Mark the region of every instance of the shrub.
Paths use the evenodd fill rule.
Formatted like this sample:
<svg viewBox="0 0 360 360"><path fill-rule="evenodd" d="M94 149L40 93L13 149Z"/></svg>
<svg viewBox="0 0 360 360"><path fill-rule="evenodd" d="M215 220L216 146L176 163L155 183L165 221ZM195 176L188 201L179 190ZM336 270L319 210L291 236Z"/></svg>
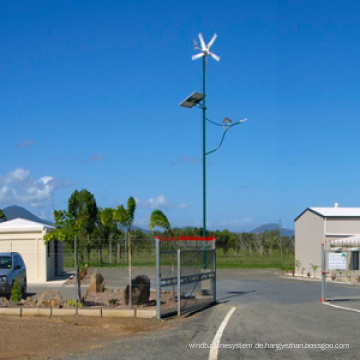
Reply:
<svg viewBox="0 0 360 360"><path fill-rule="evenodd" d="M313 263L309 264L311 265L313 271L313 275L315 278L317 270L319 266L315 264L311 264Z"/></svg>
<svg viewBox="0 0 360 360"><path fill-rule="evenodd" d="M68 299L66 302L66 307L74 307L76 306L76 299ZM77 303L78 307L82 307L83 305L84 304L80 302L78 304Z"/></svg>
<svg viewBox="0 0 360 360"><path fill-rule="evenodd" d="M119 300L115 298L111 298L113 299L109 299L109 304L114 306L117 305L117 304Z"/></svg>
<svg viewBox="0 0 360 360"><path fill-rule="evenodd" d="M15 279L15 280L12 287L11 292L11 298L10 296L11 301L17 304L22 299L23 295L22 289L17 279Z"/></svg>

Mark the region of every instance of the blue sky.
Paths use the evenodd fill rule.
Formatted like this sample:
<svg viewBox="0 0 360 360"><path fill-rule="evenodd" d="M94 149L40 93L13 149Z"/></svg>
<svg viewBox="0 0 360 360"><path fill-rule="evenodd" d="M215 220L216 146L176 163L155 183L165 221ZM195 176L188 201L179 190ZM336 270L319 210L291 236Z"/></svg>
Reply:
<svg viewBox="0 0 360 360"><path fill-rule="evenodd" d="M179 104L190 92L202 90L202 60L190 60L195 53L192 42L201 31L207 43L215 32L219 36L211 49L222 58L219 63L209 59L207 70L207 117L220 123L225 116L237 120L248 118L247 122L230 130L221 149L207 158L208 229L250 230L263 223L281 221L284 227L293 227L293 219L309 206L360 206L360 170L357 164L360 104L358 100L360 92L360 3L353 1L141 1L2 1L0 5L1 50L0 55L0 110L2 135L0 159L0 208L15 204L24 206L38 215L49 218L53 208L64 209L73 190L85 188L94 194L99 207L113 207L126 203L129 196L135 197L139 203L134 223L147 228L150 212L157 207L165 212L173 226L202 226L202 143L201 110L179 108ZM222 129L207 125L207 151L216 147L222 135Z"/></svg>

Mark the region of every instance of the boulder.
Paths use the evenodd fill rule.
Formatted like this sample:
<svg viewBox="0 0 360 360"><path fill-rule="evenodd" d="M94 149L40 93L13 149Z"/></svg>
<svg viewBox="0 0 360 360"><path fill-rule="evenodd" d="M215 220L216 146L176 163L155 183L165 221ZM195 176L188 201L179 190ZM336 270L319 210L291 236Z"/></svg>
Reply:
<svg viewBox="0 0 360 360"><path fill-rule="evenodd" d="M105 286L104 279L100 272L95 272L91 277L90 282L90 286L88 292L92 292L99 293L104 291Z"/></svg>
<svg viewBox="0 0 360 360"><path fill-rule="evenodd" d="M135 305L141 305L145 304L149 302L150 292L150 279L145 275L141 275L132 279L132 304ZM129 303L129 286L128 284L125 290L125 302L127 306Z"/></svg>
<svg viewBox="0 0 360 360"><path fill-rule="evenodd" d="M60 308L61 307L63 303L63 299L59 291L53 289L49 289L39 295L38 299L37 297L36 305L42 307Z"/></svg>

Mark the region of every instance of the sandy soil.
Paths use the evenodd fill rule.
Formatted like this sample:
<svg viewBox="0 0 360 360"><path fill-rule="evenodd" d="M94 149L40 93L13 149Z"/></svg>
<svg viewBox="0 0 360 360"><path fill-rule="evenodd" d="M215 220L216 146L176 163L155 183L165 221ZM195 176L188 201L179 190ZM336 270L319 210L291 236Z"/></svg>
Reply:
<svg viewBox="0 0 360 360"><path fill-rule="evenodd" d="M112 340L120 340L130 336L140 336L147 332L157 330L166 330L174 326L179 320L172 320L162 321L155 319L111 318L97 318L75 317L54 318L24 317L0 316L0 334L1 344L0 359L55 359L70 354L81 354L91 349L104 347Z"/></svg>

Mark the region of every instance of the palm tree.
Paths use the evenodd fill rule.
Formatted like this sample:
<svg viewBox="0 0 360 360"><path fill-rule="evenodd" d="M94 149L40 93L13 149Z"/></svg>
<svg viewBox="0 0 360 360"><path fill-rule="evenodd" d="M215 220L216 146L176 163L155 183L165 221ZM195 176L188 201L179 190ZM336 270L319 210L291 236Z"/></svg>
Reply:
<svg viewBox="0 0 360 360"><path fill-rule="evenodd" d="M151 214L150 218L149 227L150 232L153 228L158 227L162 228L167 231L171 230L170 229L170 224L165 214L160 210L154 210Z"/></svg>

